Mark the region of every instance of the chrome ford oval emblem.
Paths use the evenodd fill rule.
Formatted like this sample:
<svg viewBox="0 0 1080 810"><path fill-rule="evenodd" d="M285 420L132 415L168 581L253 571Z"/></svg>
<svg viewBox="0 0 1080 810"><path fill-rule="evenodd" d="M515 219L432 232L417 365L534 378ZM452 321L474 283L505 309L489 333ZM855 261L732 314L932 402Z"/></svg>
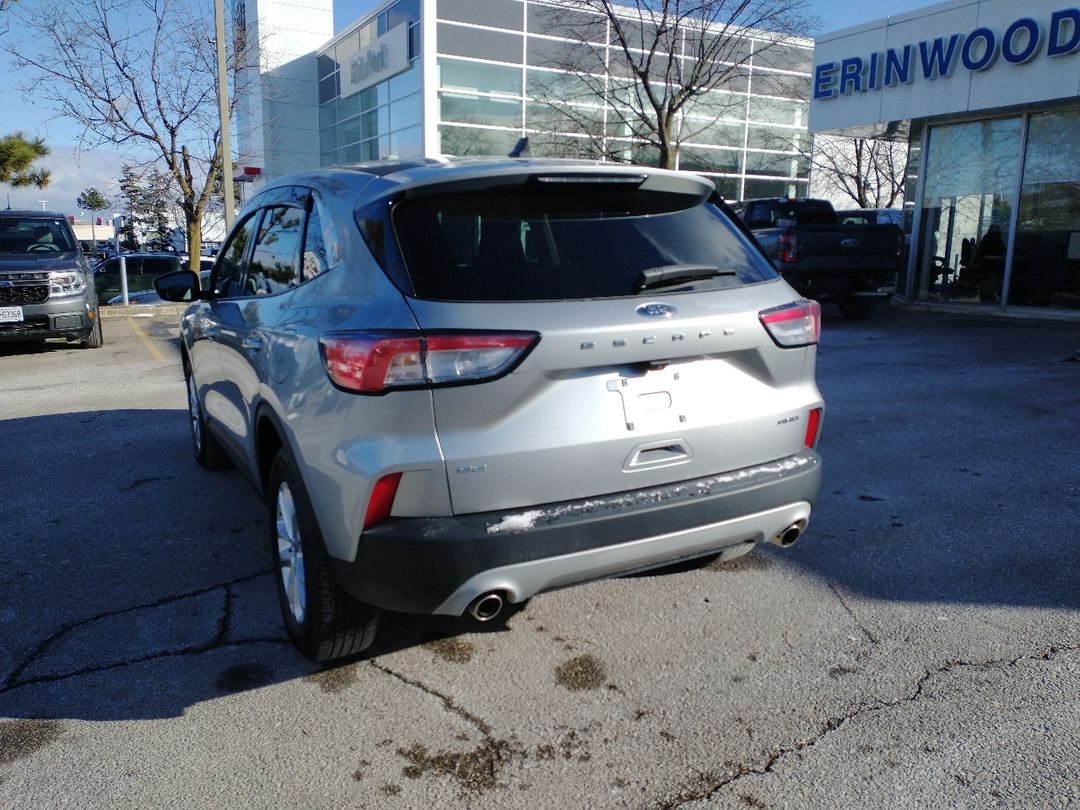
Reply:
<svg viewBox="0 0 1080 810"><path fill-rule="evenodd" d="M637 314L646 318L670 318L675 315L677 311L675 307L664 303L654 302L639 305L636 309Z"/></svg>
<svg viewBox="0 0 1080 810"><path fill-rule="evenodd" d="M853 249L859 247L859 240L852 238L846 238L841 241L842 246L849 249Z"/></svg>

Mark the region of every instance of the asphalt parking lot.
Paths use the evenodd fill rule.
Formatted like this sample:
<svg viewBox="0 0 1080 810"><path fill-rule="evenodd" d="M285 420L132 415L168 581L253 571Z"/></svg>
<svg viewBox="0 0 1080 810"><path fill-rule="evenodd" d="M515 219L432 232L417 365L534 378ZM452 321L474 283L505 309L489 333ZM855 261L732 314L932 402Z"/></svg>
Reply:
<svg viewBox="0 0 1080 810"><path fill-rule="evenodd" d="M191 458L174 314L134 317L110 312L103 349L0 348L0 807L570 808L1065 807L1080 805L1080 487L1080 322L1038 322L881 310L868 322L846 322L828 307L817 369L827 406L823 432L825 487L806 536L792 549L763 548L740 561L603 581L535 597L496 629L456 620L392 616L366 658L327 670L311 665L288 646L274 600L263 506L237 472L206 473Z"/></svg>

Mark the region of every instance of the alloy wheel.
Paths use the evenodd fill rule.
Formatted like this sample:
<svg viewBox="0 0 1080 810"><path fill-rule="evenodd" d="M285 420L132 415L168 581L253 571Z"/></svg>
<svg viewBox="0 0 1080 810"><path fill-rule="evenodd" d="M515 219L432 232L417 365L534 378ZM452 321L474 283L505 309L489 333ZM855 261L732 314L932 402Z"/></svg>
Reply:
<svg viewBox="0 0 1080 810"><path fill-rule="evenodd" d="M305 617L306 593L304 569L304 556L294 500L288 483L282 482L278 489L276 501L276 528L279 568L285 600L296 623L302 623Z"/></svg>

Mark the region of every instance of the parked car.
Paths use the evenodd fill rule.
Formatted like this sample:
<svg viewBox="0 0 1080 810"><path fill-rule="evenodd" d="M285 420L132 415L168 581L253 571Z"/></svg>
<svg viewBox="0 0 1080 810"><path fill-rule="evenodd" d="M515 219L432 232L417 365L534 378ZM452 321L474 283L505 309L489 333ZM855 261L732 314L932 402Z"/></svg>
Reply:
<svg viewBox="0 0 1080 810"><path fill-rule="evenodd" d="M785 279L799 292L821 302L836 302L845 318L860 319L868 317L877 301L887 298L902 267L905 254L904 231L896 224L864 225L842 224L836 212L827 200L805 198L763 198L737 202L733 207L753 233Z"/></svg>
<svg viewBox="0 0 1080 810"><path fill-rule="evenodd" d="M128 305L151 305L164 303L154 288L128 294ZM209 278L213 263L213 258L201 257L200 262L201 269L199 275L200 287L205 289L209 283ZM123 295L119 294L105 302L109 305L120 305L124 304ZM181 266L186 268L187 264L186 259L182 259Z"/></svg>
<svg viewBox="0 0 1080 810"><path fill-rule="evenodd" d="M355 654L372 643L380 609L426 614L470 615L482 622L544 590L708 556L734 559L766 540L789 546L805 529L821 485L817 441L824 406L813 375L821 311L783 281L707 180L691 174L587 162L501 159L378 163L292 175L272 182L245 206L225 243L206 291L189 270L159 277L154 285L165 300L194 300L180 320L181 349L195 459L208 469L234 462L266 499L270 528L267 546L287 630L300 651L319 661Z"/></svg>
<svg viewBox="0 0 1080 810"><path fill-rule="evenodd" d="M122 258L126 264L127 284L129 294L152 289L154 278L160 275L177 271L182 266L178 254L139 252L131 252L112 256L94 265L94 283L99 300L110 303L119 296L122 302L122 290L120 270L120 262Z"/></svg>
<svg viewBox="0 0 1080 810"><path fill-rule="evenodd" d="M62 214L42 211L0 210L0 341L24 341L60 338L79 342L84 348L99 348L104 344L97 299L89 265L67 220Z"/></svg>

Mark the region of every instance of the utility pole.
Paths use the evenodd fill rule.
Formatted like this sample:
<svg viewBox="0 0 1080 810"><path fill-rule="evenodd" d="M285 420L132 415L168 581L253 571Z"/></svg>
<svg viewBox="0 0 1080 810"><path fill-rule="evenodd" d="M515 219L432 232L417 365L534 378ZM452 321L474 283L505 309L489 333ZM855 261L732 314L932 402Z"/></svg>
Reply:
<svg viewBox="0 0 1080 810"><path fill-rule="evenodd" d="M234 216L233 179L232 157L230 139L230 121L228 107L228 100L225 47L224 0L214 0L216 35L217 67L217 82L222 150L222 176L224 203L224 219L226 233L230 229Z"/></svg>

